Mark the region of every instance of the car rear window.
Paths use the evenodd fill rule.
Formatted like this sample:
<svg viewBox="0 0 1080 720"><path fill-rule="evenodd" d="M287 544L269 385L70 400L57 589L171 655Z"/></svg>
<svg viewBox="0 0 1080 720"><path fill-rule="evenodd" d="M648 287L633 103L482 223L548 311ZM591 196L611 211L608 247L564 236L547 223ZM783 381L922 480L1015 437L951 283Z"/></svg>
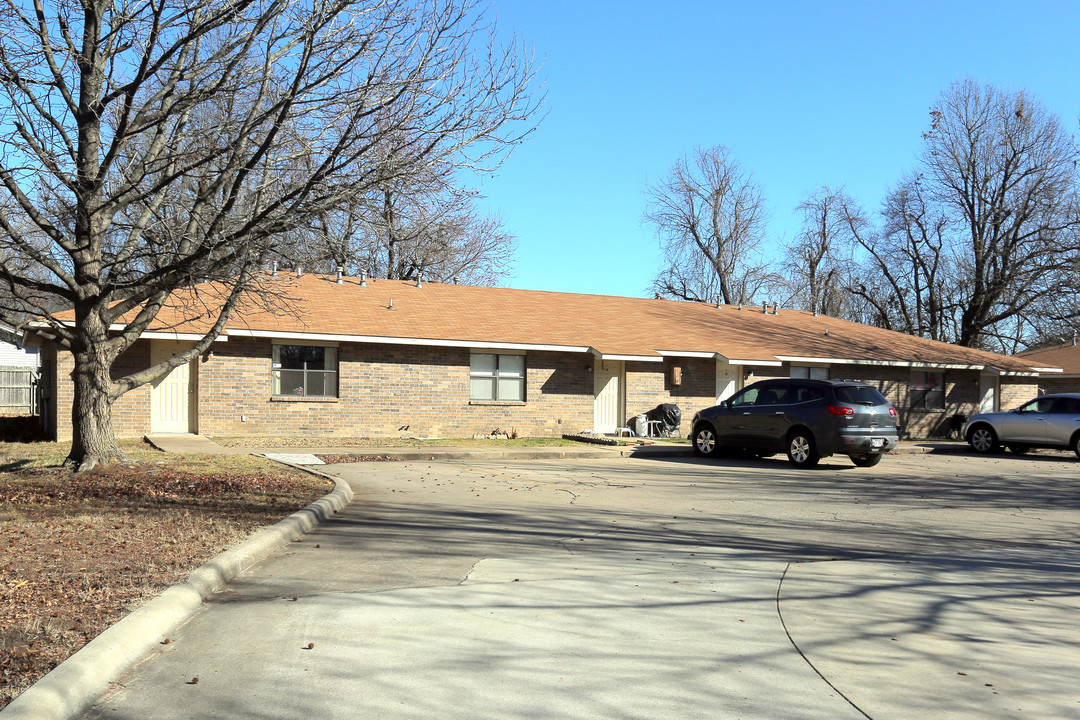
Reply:
<svg viewBox="0 0 1080 720"><path fill-rule="evenodd" d="M840 386L835 388L837 400L841 402L874 406L887 404L887 400L884 397L877 389L866 386Z"/></svg>

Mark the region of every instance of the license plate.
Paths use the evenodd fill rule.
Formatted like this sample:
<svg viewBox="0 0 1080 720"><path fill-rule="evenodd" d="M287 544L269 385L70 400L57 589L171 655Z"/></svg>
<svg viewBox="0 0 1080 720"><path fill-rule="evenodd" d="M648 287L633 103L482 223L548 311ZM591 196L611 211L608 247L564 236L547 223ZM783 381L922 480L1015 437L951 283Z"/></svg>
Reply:
<svg viewBox="0 0 1080 720"><path fill-rule="evenodd" d="M875 449L879 449L884 447L885 442L885 438L871 438L871 448Z"/></svg>

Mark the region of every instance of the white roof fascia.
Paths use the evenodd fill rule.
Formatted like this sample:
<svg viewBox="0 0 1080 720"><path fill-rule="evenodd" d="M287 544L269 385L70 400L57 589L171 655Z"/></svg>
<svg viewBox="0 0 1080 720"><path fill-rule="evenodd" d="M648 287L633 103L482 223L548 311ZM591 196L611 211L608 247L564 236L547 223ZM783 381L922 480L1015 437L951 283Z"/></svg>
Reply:
<svg viewBox="0 0 1080 720"><path fill-rule="evenodd" d="M783 363L777 360L737 359L725 359L730 365L752 365L768 367L780 367Z"/></svg>
<svg viewBox="0 0 1080 720"><path fill-rule="evenodd" d="M231 336L242 337L256 337L302 341L309 340L421 346L487 349L525 350L582 353L592 351L589 346L568 346L521 343L504 343L494 342L377 336L346 335L319 333L303 333L284 331L254 330L228 328L226 332Z"/></svg>
<svg viewBox="0 0 1080 720"><path fill-rule="evenodd" d="M181 333L165 331L148 331L141 334L139 339L165 339L179 341L198 341L203 339L206 335L199 333ZM228 342L228 337L222 334L215 338L214 342Z"/></svg>
<svg viewBox="0 0 1080 720"><path fill-rule="evenodd" d="M663 357L682 357L693 358L714 359L720 356L715 352L689 351L678 351L656 350L656 353Z"/></svg>
<svg viewBox="0 0 1080 720"><path fill-rule="evenodd" d="M806 362L828 364L864 365L921 368L967 370L982 370L989 371L994 370L987 365L924 362L914 361L882 361L841 358L831 358L788 356L776 355L778 359L788 362Z"/></svg>
<svg viewBox="0 0 1080 720"><path fill-rule="evenodd" d="M1055 367L1032 367L1032 370L1041 373L1053 374L1064 373L1063 368Z"/></svg>
<svg viewBox="0 0 1080 720"><path fill-rule="evenodd" d="M664 358L660 356L647 356L631 355L609 354L605 354L601 353L600 359L605 360L638 362L663 362Z"/></svg>

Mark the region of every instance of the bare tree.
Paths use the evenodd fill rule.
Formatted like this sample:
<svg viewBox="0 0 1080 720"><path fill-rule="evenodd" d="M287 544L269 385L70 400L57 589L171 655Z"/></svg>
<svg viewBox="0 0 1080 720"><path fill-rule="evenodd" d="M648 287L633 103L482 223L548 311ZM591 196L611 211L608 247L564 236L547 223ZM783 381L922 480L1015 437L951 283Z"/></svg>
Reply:
<svg viewBox="0 0 1080 720"><path fill-rule="evenodd" d="M847 219L863 260L858 279L849 284L848 291L862 315L885 327L938 340L1012 353L1046 331L1080 316L1080 211L1076 180L1077 150L1072 136L1063 129L1059 120L1022 92L1007 93L966 80L947 87L931 111L931 127L924 135L924 147L918 171L903 180L884 200L881 227L874 227L859 210L847 212Z"/></svg>
<svg viewBox="0 0 1080 720"><path fill-rule="evenodd" d="M734 161L725 147L696 150L692 158L680 158L664 180L648 189L649 202L644 218L654 226L665 256L665 265L654 281L654 289L662 295L700 302L750 303L761 289L774 279L762 260L759 248L765 237L767 218L762 192L751 176Z"/></svg>
<svg viewBox="0 0 1080 720"><path fill-rule="evenodd" d="M792 304L799 308L837 317L846 317L848 313L848 296L844 289L849 282L855 238L849 218L854 203L843 191L822 187L812 193L797 209L802 215L801 231L794 241L785 247L785 267Z"/></svg>
<svg viewBox="0 0 1080 720"><path fill-rule="evenodd" d="M884 224L880 230L872 226L860 210L850 205L845 206L844 215L853 238L865 257L863 269L846 289L864 305L871 307L874 324L898 331L942 341L954 341L956 336L955 315L960 305L956 299L962 279L957 271L947 218L936 204L927 201L919 177L912 177L905 180L886 197L882 213Z"/></svg>
<svg viewBox="0 0 1080 720"><path fill-rule="evenodd" d="M306 242L306 248L317 256L308 267L317 267L329 264L354 274L365 273L377 277L408 280L422 278L439 282L458 282L481 285L496 284L512 272L517 239L504 228L501 219L484 215L475 209L473 194L448 186L437 191L405 184L401 189L386 184L353 203L321 218L316 238Z"/></svg>
<svg viewBox="0 0 1080 720"><path fill-rule="evenodd" d="M19 320L18 309L43 315L44 325L19 325L73 353L75 391L70 466L85 469L121 457L112 429L111 406L118 397L202 353L218 335L276 238L305 227L384 183L441 164L490 170L531 129L538 102L528 91L534 70L514 44L500 50L475 0L146 0L36 0L32 10L19 0L0 0L0 179L7 197L0 201L0 280L23 307L3 307L0 321ZM217 280L212 329L189 350L141 372L112 377L113 362L151 323L160 309L205 279ZM72 323L50 312L56 302L75 310Z"/></svg>
<svg viewBox="0 0 1080 720"><path fill-rule="evenodd" d="M1076 176L1077 147L1058 119L1022 91L1008 93L967 80L948 87L932 111L932 126L926 134L921 170L927 193L948 221L954 276L949 286L958 303L955 341L964 346L978 346L997 335L1008 335L1008 325L1037 311L1053 298L1077 293L1076 266L1080 245Z"/></svg>

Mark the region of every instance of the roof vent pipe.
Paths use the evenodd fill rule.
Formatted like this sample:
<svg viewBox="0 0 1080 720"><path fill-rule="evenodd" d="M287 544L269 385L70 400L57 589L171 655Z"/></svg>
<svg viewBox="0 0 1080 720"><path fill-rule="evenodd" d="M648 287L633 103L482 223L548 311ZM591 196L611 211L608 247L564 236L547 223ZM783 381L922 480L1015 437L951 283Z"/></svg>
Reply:
<svg viewBox="0 0 1080 720"><path fill-rule="evenodd" d="M299 265L296 268L296 277L300 278L303 274L303 267Z"/></svg>
<svg viewBox="0 0 1080 720"><path fill-rule="evenodd" d="M719 308L721 305L721 296L717 294L716 299L716 308Z"/></svg>
<svg viewBox="0 0 1080 720"><path fill-rule="evenodd" d="M366 278L366 272L362 271L360 275L360 286L365 287L367 287Z"/></svg>
<svg viewBox="0 0 1080 720"><path fill-rule="evenodd" d="M390 298L389 301L388 309L390 310L394 310L393 299L394 298Z"/></svg>
<svg viewBox="0 0 1080 720"><path fill-rule="evenodd" d="M762 306L762 313L764 314L768 314L768 305L767 301L763 301Z"/></svg>
<svg viewBox="0 0 1080 720"><path fill-rule="evenodd" d="M343 274L344 268L338 265L336 275L336 283L340 285L343 284Z"/></svg>
<svg viewBox="0 0 1080 720"><path fill-rule="evenodd" d="M773 308L773 314L775 315L779 315L780 305L774 301Z"/></svg>
<svg viewBox="0 0 1080 720"><path fill-rule="evenodd" d="M422 281L422 276L418 276L416 282L415 287L419 288L423 288Z"/></svg>
<svg viewBox="0 0 1080 720"><path fill-rule="evenodd" d="M273 260L272 265L272 275L273 277L277 277L278 273L278 262Z"/></svg>
<svg viewBox="0 0 1080 720"><path fill-rule="evenodd" d="M739 303L737 309L741 311L743 306L742 307L742 303Z"/></svg>
<svg viewBox="0 0 1080 720"><path fill-rule="evenodd" d="M827 327L824 332L824 333L827 337L829 334L829 330Z"/></svg>

